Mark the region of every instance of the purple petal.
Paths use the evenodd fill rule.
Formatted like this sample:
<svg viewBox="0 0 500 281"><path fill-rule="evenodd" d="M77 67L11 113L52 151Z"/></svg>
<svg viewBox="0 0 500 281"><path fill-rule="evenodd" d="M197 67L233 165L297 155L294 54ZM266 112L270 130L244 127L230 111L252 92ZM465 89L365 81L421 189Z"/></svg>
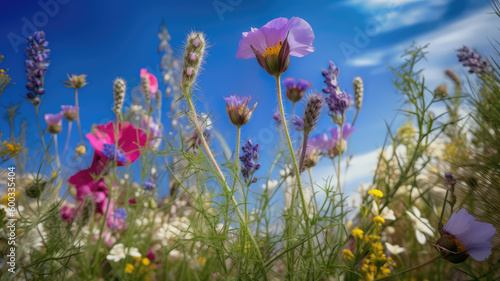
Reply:
<svg viewBox="0 0 500 281"><path fill-rule="evenodd" d="M248 59L256 57L251 48L252 45L260 54L264 53L267 46L266 43L266 39L262 31L258 29L252 28L251 32L246 32L242 33L243 37L239 42L239 48L236 54L237 59L238 58Z"/></svg>
<svg viewBox="0 0 500 281"><path fill-rule="evenodd" d="M491 250L493 246L491 242L485 241L480 241L482 242L477 242L470 245L471 248L466 251L474 258L474 259L478 261L482 261L486 259L491 254Z"/></svg>
<svg viewBox="0 0 500 281"><path fill-rule="evenodd" d="M284 78L283 83L286 88L290 88L294 86L295 86L295 78L289 77L285 79Z"/></svg>
<svg viewBox="0 0 500 281"><path fill-rule="evenodd" d="M473 216L469 215L467 211L464 209L462 209L457 212L453 213L443 228L445 231L451 234L456 236L469 230L471 224L475 219Z"/></svg>
<svg viewBox="0 0 500 281"><path fill-rule="evenodd" d="M315 51L315 49L312 45L315 38L313 31L310 25L304 20L300 18L296 17L292 17L288 22L289 37L288 38L291 50L290 54L291 56L302 57L310 53Z"/></svg>
<svg viewBox="0 0 500 281"><path fill-rule="evenodd" d="M345 141L352 133L353 132L357 130L357 128L348 123L346 123L345 125L344 123L343 129L342 136Z"/></svg>
<svg viewBox="0 0 500 281"><path fill-rule="evenodd" d="M490 243L492 238L497 230L491 224L483 222L473 221L470 224L470 228L465 232L458 234L454 234L464 246L467 250L472 249L472 245L476 243L485 242L485 241Z"/></svg>
<svg viewBox="0 0 500 281"><path fill-rule="evenodd" d="M305 90L309 88L310 86L311 88L312 83L310 81L302 79L299 79L298 84L297 82L297 87L302 90Z"/></svg>

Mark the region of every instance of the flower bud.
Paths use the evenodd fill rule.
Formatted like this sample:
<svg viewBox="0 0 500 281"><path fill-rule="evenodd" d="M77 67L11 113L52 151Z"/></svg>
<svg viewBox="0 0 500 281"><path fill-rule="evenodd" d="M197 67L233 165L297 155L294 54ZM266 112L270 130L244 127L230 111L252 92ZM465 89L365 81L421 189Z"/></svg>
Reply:
<svg viewBox="0 0 500 281"><path fill-rule="evenodd" d="M455 86L460 87L461 85L461 81L458 75L454 70L450 69L446 69L445 72L446 76L448 76L455 84Z"/></svg>
<svg viewBox="0 0 500 281"><path fill-rule="evenodd" d="M355 102L355 106L358 111L360 110L362 106L364 89L363 82L361 78L362 77L356 77L353 82L354 94Z"/></svg>
<svg viewBox="0 0 500 281"><path fill-rule="evenodd" d="M311 87L312 83L308 81L300 78L296 84L294 78L287 78L283 80L283 83L286 89L286 95L288 99L294 103L300 101L303 97L307 89Z"/></svg>
<svg viewBox="0 0 500 281"><path fill-rule="evenodd" d="M436 97L440 98L442 99L447 97L448 96L448 92L447 87L445 84L442 84L437 86L434 93Z"/></svg>
<svg viewBox="0 0 500 281"><path fill-rule="evenodd" d="M183 66L181 84L181 90L187 95L186 91L190 88L194 81L199 71L204 53L205 49L205 37L203 33L197 32L193 32L188 35L185 51L183 59Z"/></svg>
<svg viewBox="0 0 500 281"><path fill-rule="evenodd" d="M47 181L39 180L34 180L25 187L25 192L27 197L34 198L39 198L41 194L45 188L47 184Z"/></svg>
<svg viewBox="0 0 500 281"><path fill-rule="evenodd" d="M62 123L63 113L61 112L57 114L45 114L44 117L47 124L47 131L53 134L59 134L62 130Z"/></svg>
<svg viewBox="0 0 500 281"><path fill-rule="evenodd" d="M322 96L316 93L309 95L307 106L306 104L306 107L304 117L304 133L305 135L309 135L314 129L318 121L319 116L321 112L322 105L324 100Z"/></svg>
<svg viewBox="0 0 500 281"><path fill-rule="evenodd" d="M257 105L256 102L253 107L249 110L248 103L252 96L246 97L241 97L233 95L228 98L224 97L227 103L226 108L227 113L232 124L239 127L246 124L250 120L251 116Z"/></svg>
<svg viewBox="0 0 500 281"><path fill-rule="evenodd" d="M114 81L113 85L114 103L113 111L116 113L121 112L123 105L125 96L126 88L126 83L124 79L120 78L116 78Z"/></svg>
<svg viewBox="0 0 500 281"><path fill-rule="evenodd" d="M64 118L68 121L72 121L76 119L78 117L78 113L77 109L73 106L69 105L62 105L61 108L62 109Z"/></svg>

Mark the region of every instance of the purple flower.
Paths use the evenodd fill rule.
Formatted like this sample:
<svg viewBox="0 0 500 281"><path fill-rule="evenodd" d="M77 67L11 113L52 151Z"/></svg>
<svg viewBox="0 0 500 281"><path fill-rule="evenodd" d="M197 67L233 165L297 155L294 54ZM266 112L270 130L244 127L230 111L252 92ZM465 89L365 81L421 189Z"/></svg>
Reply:
<svg viewBox="0 0 500 281"><path fill-rule="evenodd" d="M272 118L276 123L278 126L282 124L282 121L281 116L279 111L276 111L272 116Z"/></svg>
<svg viewBox="0 0 500 281"><path fill-rule="evenodd" d="M281 75L288 69L290 56L302 57L314 51L313 43L314 39L314 34L310 25L302 19L297 17L293 17L289 20L286 18L278 18L271 21L259 29L251 27L251 31L242 33L243 38L239 41L239 48L236 54L236 58L250 59L256 57L260 65L271 75Z"/></svg>
<svg viewBox="0 0 500 281"><path fill-rule="evenodd" d="M62 105L61 107L63 114L64 118L68 121L72 121L76 119L78 115L77 109L74 106L70 105Z"/></svg>
<svg viewBox="0 0 500 281"><path fill-rule="evenodd" d="M50 44L45 40L45 33L42 31L38 31L34 33L34 37L28 37L29 47L26 47L26 54L29 59L25 61L26 69L26 74L28 82L27 81L26 88L31 92L26 96L30 101L34 100L38 95L43 95L44 93L43 82L42 82L50 62L48 59L51 50L45 48Z"/></svg>
<svg viewBox="0 0 500 281"><path fill-rule="evenodd" d="M444 258L453 263L459 263L465 261L469 255L478 261L483 261L491 254L491 250L493 246L491 242L492 238L495 234L496 230L492 224L475 221L477 220L464 209L462 209L457 212L452 214L450 218L441 230L440 228L441 237L436 244L446 249L441 251Z"/></svg>
<svg viewBox="0 0 500 281"><path fill-rule="evenodd" d="M154 119L151 115L148 119L142 119L140 123L141 128L144 128L145 130L149 130L151 139L150 142L150 147L157 149L159 146L161 142L162 132L160 124L155 123Z"/></svg>
<svg viewBox="0 0 500 281"><path fill-rule="evenodd" d="M308 140L308 145L314 148L320 149L323 155L326 155L332 157L339 155L339 141L341 149L345 144L345 140L357 129L348 123L343 125L342 136L342 140L340 140L340 129L337 127L333 127L329 128L329 135L325 132L322 133L313 137Z"/></svg>
<svg viewBox="0 0 500 281"><path fill-rule="evenodd" d="M339 74L339 70L337 66L330 60L330 65L328 71L323 70L322 74L325 78L324 82L326 86L322 91L330 95L325 100L332 116L343 116L347 108L354 103L354 98L350 95L346 94L346 92L339 89L337 78Z"/></svg>
<svg viewBox="0 0 500 281"><path fill-rule="evenodd" d="M323 69L322 74L325 78L324 82L326 86L323 90L324 93L330 94L335 93L340 91L338 88L338 83L337 78L339 74L339 70L337 66L331 61L329 61L330 65L328 71L324 70Z"/></svg>
<svg viewBox="0 0 500 281"><path fill-rule="evenodd" d="M303 119L299 116L298 115L294 115L293 120L292 118L292 123L295 129L295 130L300 131L304 130L304 123Z"/></svg>
<svg viewBox="0 0 500 281"><path fill-rule="evenodd" d="M242 148L243 154L239 158L242 164L242 168L241 171L244 178L246 184L249 184L257 182L257 178L253 176L256 171L260 168L261 164L257 163L259 157L258 153L260 149L259 143L254 146L251 140L247 140L247 142Z"/></svg>
<svg viewBox="0 0 500 281"><path fill-rule="evenodd" d="M283 80L283 83L286 89L286 95L288 99L294 103L295 103L301 100L306 90L312 86L311 82L303 79L299 79L297 83L295 83L295 79L290 77Z"/></svg>
<svg viewBox="0 0 500 281"><path fill-rule="evenodd" d="M250 120L251 116L257 105L257 103L250 109L248 106L249 101L251 98L251 96L245 97L240 97L234 94L229 97L224 97L226 103L226 110L230 120L232 124L239 127L246 124Z"/></svg>
<svg viewBox="0 0 500 281"><path fill-rule="evenodd" d="M457 56L459 60L459 62L462 62L464 67L469 67L469 73L480 73L491 72L490 65L490 63L482 58L482 56L476 53L470 51L468 47L464 46L463 47L463 48L458 49L457 52Z"/></svg>
<svg viewBox="0 0 500 281"><path fill-rule="evenodd" d="M63 114L61 111L60 113L54 114L45 114L44 117L45 121L47 124L47 131L48 131L53 134L57 134L61 132L62 130L62 122Z"/></svg>
<svg viewBox="0 0 500 281"><path fill-rule="evenodd" d="M150 180L146 181L145 181L143 186L144 190L148 191L152 190L156 188L156 184Z"/></svg>
<svg viewBox="0 0 500 281"><path fill-rule="evenodd" d="M127 213L125 209L126 208L119 208L117 209L116 209L114 214L115 216L115 218L119 219L123 219L127 218Z"/></svg>

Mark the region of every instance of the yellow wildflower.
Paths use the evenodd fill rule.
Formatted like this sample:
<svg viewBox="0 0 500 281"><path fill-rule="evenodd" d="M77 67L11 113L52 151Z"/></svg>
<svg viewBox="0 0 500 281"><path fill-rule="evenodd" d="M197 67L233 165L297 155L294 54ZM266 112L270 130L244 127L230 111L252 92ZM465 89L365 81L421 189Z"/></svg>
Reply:
<svg viewBox="0 0 500 281"><path fill-rule="evenodd" d="M360 239L363 239L363 234L364 234L363 230L359 229L360 228L356 228L352 230L352 234L355 238L356 237Z"/></svg>
<svg viewBox="0 0 500 281"><path fill-rule="evenodd" d="M373 189L369 191L368 190L368 194L372 195L376 198L383 197L383 192L377 189Z"/></svg>
<svg viewBox="0 0 500 281"><path fill-rule="evenodd" d="M125 269L125 273L127 274L131 274L134 270L135 268L133 264L129 263L127 263Z"/></svg>
<svg viewBox="0 0 500 281"><path fill-rule="evenodd" d="M345 259L349 260L353 260L355 257L353 253L348 249L344 249L342 252L342 257Z"/></svg>
<svg viewBox="0 0 500 281"><path fill-rule="evenodd" d="M198 262L202 264L203 265L205 265L207 260L205 257L201 256L198 258Z"/></svg>
<svg viewBox="0 0 500 281"><path fill-rule="evenodd" d="M375 216L373 220L373 221L379 225L379 226L384 223L385 223L384 217L383 219L381 216Z"/></svg>
<svg viewBox="0 0 500 281"><path fill-rule="evenodd" d="M75 150L78 154L78 156L86 154L86 149L85 145L81 144L75 148Z"/></svg>
<svg viewBox="0 0 500 281"><path fill-rule="evenodd" d="M151 262L150 261L148 258L143 258L141 261L143 265L147 267L148 266L149 266Z"/></svg>

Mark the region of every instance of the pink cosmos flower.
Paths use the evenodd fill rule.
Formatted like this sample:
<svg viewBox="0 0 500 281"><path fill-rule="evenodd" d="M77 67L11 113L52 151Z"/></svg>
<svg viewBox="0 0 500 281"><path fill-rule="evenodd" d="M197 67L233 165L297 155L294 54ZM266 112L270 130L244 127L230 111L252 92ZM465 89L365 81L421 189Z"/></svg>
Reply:
<svg viewBox="0 0 500 281"><path fill-rule="evenodd" d="M148 72L146 68L142 68L140 71L140 77L147 77L149 81L149 91L151 94L155 94L158 90L159 85L158 82L157 78L152 74Z"/></svg>
<svg viewBox="0 0 500 281"><path fill-rule="evenodd" d="M311 26L303 19L297 17L293 17L289 20L286 18L278 18L271 21L259 29L251 27L251 31L242 33L243 38L239 41L239 48L235 57L245 59L256 58L261 66L271 75L280 75L288 69L290 56L302 57L314 51L313 42L315 38Z"/></svg>
<svg viewBox="0 0 500 281"><path fill-rule="evenodd" d="M134 127L131 123L127 122L119 124L117 140L118 147L116 147L115 125L112 121L107 124L97 126L97 129L92 133L87 134L86 136L98 156L111 160L116 160L118 166L123 166L135 162L138 158L140 156L141 150L147 143L147 134L142 130Z"/></svg>

